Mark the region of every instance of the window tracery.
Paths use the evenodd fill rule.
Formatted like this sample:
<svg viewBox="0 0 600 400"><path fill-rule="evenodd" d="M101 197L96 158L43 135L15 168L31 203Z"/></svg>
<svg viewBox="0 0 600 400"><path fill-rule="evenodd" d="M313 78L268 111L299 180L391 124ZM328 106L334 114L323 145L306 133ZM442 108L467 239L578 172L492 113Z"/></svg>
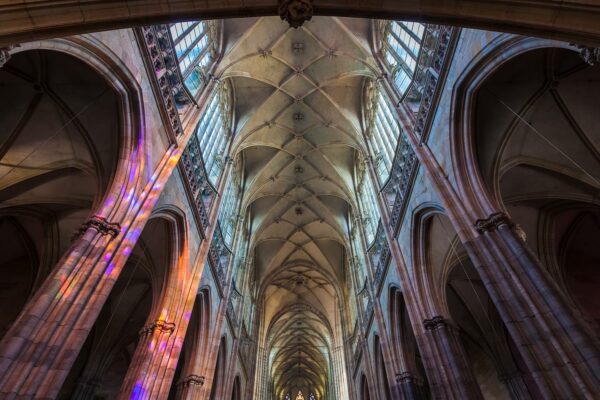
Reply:
<svg viewBox="0 0 600 400"><path fill-rule="evenodd" d="M392 75L393 81L401 95L407 92L414 77L417 64L425 31L425 26L417 22L395 21L390 21L385 23L383 31L383 37L382 50L385 62L388 69Z"/></svg>
<svg viewBox="0 0 600 400"><path fill-rule="evenodd" d="M238 210L242 191L241 190L241 164L236 162L231 178L228 183L224 193L220 214L218 219L222 229L224 241L230 249L232 246L239 217Z"/></svg>
<svg viewBox="0 0 600 400"><path fill-rule="evenodd" d="M382 92L379 86L375 81L371 81L367 86L365 115L366 119L366 135L370 145L371 149L374 166L378 176L380 185L383 185L388 178L393 161L401 130L393 115L392 106L390 105L386 95Z"/></svg>
<svg viewBox="0 0 600 400"><path fill-rule="evenodd" d="M226 153L231 137L232 101L230 82L226 80L219 83L218 88L212 96L207 107L196 128L196 132L206 169L207 174L211 184L216 185L224 168L226 160Z"/></svg>
<svg viewBox="0 0 600 400"><path fill-rule="evenodd" d="M179 67L185 86L194 97L202 86L206 79L208 70L214 59L216 59L217 48L216 31L216 23L213 21L187 21L169 25L170 36L173 42Z"/></svg>

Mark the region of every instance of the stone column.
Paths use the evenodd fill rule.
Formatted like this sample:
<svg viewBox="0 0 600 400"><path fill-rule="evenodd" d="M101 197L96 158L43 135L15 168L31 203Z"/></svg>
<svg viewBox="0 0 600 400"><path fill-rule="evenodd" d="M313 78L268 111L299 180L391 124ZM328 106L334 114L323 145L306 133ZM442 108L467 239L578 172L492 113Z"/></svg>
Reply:
<svg viewBox="0 0 600 400"><path fill-rule="evenodd" d="M424 321L425 333L421 336L420 341L425 366L434 398L455 399L483 399L480 389L466 357L463 347L459 340L456 330L440 315Z"/></svg>
<svg viewBox="0 0 600 400"><path fill-rule="evenodd" d="M594 397L600 390L600 355L598 343L592 331L583 321L578 311L572 309L562 293L547 271L527 246L520 234L508 217L502 213L495 213L485 219L476 221L475 226L480 235L466 246L479 262L478 271L523 359L543 396L549 398L567 398Z"/></svg>

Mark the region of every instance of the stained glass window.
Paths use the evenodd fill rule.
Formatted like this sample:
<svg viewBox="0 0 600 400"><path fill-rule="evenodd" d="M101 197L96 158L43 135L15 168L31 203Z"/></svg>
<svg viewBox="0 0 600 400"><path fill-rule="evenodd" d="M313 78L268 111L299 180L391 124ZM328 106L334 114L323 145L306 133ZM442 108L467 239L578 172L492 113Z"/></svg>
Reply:
<svg viewBox="0 0 600 400"><path fill-rule="evenodd" d="M195 95L201 87L207 70L211 63L214 57L213 51L214 44L209 35L209 25L207 21L188 21L170 25L170 33L175 47L175 51L183 79L186 86L192 95Z"/></svg>
<svg viewBox="0 0 600 400"><path fill-rule="evenodd" d="M420 51L425 28L423 24L415 22L395 21L390 21L386 28L386 34L384 42L383 49L385 60L389 68L393 75L394 82L399 92L403 95L407 90L413 79Z"/></svg>
<svg viewBox="0 0 600 400"><path fill-rule="evenodd" d="M304 400L304 397L301 391L299 391L297 395L295 400Z"/></svg>

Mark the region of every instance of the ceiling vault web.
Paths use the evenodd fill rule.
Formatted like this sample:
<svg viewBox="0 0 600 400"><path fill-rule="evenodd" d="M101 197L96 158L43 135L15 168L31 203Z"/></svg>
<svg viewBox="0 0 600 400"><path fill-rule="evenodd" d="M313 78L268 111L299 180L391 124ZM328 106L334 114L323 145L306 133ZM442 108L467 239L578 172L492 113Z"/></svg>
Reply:
<svg viewBox="0 0 600 400"><path fill-rule="evenodd" d="M215 74L222 80L229 80L234 92L233 154L244 160L245 191L242 207L250 221L250 241L255 267L254 276L262 314L262 340L268 350L270 378L278 399L290 393L314 394L317 399L323 398L330 388L333 371L332 351L335 343L341 343L340 317L339 312L346 286L345 265L348 251L350 211L357 206L353 178L356 164L366 153L361 107L365 82L380 74L370 46L372 21L341 18L313 18L295 30L275 17L251 19L229 20L224 22L225 53Z"/></svg>

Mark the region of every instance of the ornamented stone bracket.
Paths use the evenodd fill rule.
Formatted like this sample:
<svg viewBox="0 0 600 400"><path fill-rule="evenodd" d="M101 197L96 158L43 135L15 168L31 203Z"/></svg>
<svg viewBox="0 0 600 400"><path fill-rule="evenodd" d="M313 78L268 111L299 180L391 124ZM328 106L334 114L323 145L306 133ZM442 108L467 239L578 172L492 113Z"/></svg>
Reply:
<svg viewBox="0 0 600 400"><path fill-rule="evenodd" d="M312 0L279 0L279 6L278 11L281 19L287 21L292 28L297 28L303 25L303 23L310 20L313 15L313 7Z"/></svg>
<svg viewBox="0 0 600 400"><path fill-rule="evenodd" d="M156 321L149 323L139 331L140 336L144 336L147 335L152 334L157 331L163 333L172 334L175 330L177 324L173 323L167 322L163 320L156 320Z"/></svg>
<svg viewBox="0 0 600 400"><path fill-rule="evenodd" d="M500 226L506 224L513 228L513 225L509 217L505 213L501 212L497 212L492 214L488 218L482 219L478 219L474 225L478 233L483 234L486 232L492 232L496 230Z"/></svg>

